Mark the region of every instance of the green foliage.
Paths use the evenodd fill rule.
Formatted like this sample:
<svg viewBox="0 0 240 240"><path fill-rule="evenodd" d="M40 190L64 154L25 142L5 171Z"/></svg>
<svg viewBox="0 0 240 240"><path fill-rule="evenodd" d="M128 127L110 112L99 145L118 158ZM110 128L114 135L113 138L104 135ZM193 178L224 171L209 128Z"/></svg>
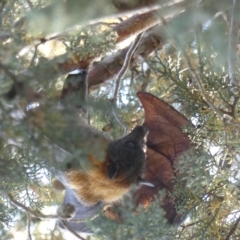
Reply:
<svg viewBox="0 0 240 240"><path fill-rule="evenodd" d="M124 198L122 206L115 209L121 217L119 221L113 221L105 217L103 213L89 224L94 228L98 239L240 239L239 214L240 205L239 138L239 96L234 94L229 85L229 77L227 60L229 23L225 19L224 13L202 25L200 19L211 12L229 9L229 1L219 1L219 5L211 1L196 1L199 8L208 5L208 12L199 11L195 17L191 10L186 18L180 21L169 30L170 42L162 52L156 49L152 55L137 62L127 73L121 83L117 102L113 104L111 100L114 86L114 79L92 92L90 101L91 123L100 130L104 130L109 137L118 138L143 121L143 111L136 96L137 91L146 90L168 102L190 120L194 125L183 129L189 136L196 148L184 153L175 165L177 173L174 190L169 195L176 203L177 212L187 219L178 227L170 226L164 218L164 212L159 206L162 200L158 195L155 202L145 209L141 206L134 208L132 193ZM34 210L41 210L46 206L58 204L59 198L52 193L50 181L54 173L53 167L60 167L54 158L51 149L55 143L59 145L64 144L76 154L72 157L78 159L85 153L78 149L77 143L79 135L73 127L77 120L77 113L55 111L65 76L60 72L58 66L74 56L78 60L84 60L88 57L118 51L115 45L116 35L107 24L101 23L83 26L88 21L112 12L108 2L94 1L94 8L89 1L52 1L54 8L45 8L50 1L6 0L0 2L0 169L0 235L10 239L9 230L19 224L25 227L28 221L26 214L11 203L2 190L10 192L15 200ZM36 111L26 117L26 108L32 95L24 86L29 86L42 95L40 114ZM50 52L59 52L55 55L47 54L40 46L50 47ZM44 234L35 233L35 239L48 239ZM198 81L194 73L198 75L204 88L200 90ZM11 90L16 84L20 88L14 95ZM183 34L188 25L192 25L190 33ZM234 74L239 77L238 67ZM220 112L214 111L211 104ZM50 39L54 43L48 46ZM18 81L24 83L20 87ZM54 34L49 37L46 33Z"/></svg>
<svg viewBox="0 0 240 240"><path fill-rule="evenodd" d="M153 90L160 93L163 98L175 104L184 115L189 117L195 125L194 127L189 127L185 129L192 141L196 146L198 150L191 151L183 154L175 167L179 173L174 190L171 194L172 198L177 198L177 208L180 213L188 213L188 220L179 230L177 234L178 239L190 239L192 235L194 239L227 239L228 234L234 227L239 218L239 185L239 171L238 167L239 161L239 135L236 129L238 124L230 118L240 119L238 111L239 106L237 97L230 91L227 79L226 67L215 60L217 60L218 54L205 48L203 43L203 48L201 52L201 57L199 60L199 55L192 52L196 48L188 49L188 56L192 62L197 62L201 61L201 69L198 70L206 92L210 96L210 100L217 108L221 109L224 119L220 119L212 110L199 89L196 81L189 71L185 64L184 58L181 53L176 52L174 56L161 57L157 54L153 58L151 66L157 74L157 79L165 84L158 89L159 85L153 86ZM239 226L235 231L233 239L237 239L239 235Z"/></svg>
<svg viewBox="0 0 240 240"><path fill-rule="evenodd" d="M101 213L99 214L101 215L89 223L94 229L99 239L155 239L157 235L157 237L163 239L172 239L174 236L174 230L166 221L164 217L164 212L159 206L157 202L162 200L159 199L155 202L149 207L145 209L141 206L136 209L134 205L133 197L131 195L125 197L122 202L122 205L113 210L115 214L121 218L117 221L113 221L108 218Z"/></svg>

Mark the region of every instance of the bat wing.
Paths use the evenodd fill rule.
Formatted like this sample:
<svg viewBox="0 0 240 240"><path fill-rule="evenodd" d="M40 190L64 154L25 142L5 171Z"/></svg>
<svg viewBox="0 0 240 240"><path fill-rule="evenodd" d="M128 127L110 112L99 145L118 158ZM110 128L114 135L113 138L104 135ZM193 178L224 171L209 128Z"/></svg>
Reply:
<svg viewBox="0 0 240 240"><path fill-rule="evenodd" d="M143 186L137 191L138 197L137 203L146 206L150 204L154 200L154 196L159 193L159 190L164 189L170 192L173 188L173 178L175 174L174 169L174 163L178 158L180 154L192 147L192 145L186 133L182 132L182 127L186 126L191 124L185 117L165 102L149 93L139 91L138 96L143 106L145 113L145 120L143 125L148 128L149 132L147 140L147 159L145 179L156 186L152 188L145 186ZM174 201L171 201L168 196L165 196L161 205L166 212L167 219L172 223L178 221L179 216L176 213Z"/></svg>
<svg viewBox="0 0 240 240"><path fill-rule="evenodd" d="M71 230L75 232L84 233L92 233L92 230L87 225L84 221L86 221L94 217L102 207L102 203L97 203L93 205L88 205L84 203L75 195L74 190L71 189L68 185L68 183L63 172L59 170L54 169L56 177L57 177L60 182L64 185L65 189L65 194L63 202L62 205L71 204L75 209L75 214L73 218L69 220L64 221L67 226ZM70 153L66 151L62 148L56 145L53 146L53 151L55 158L57 162L61 162L70 157L71 155ZM61 220L58 220L58 226L63 229L66 229L66 226L64 226Z"/></svg>
<svg viewBox="0 0 240 240"><path fill-rule="evenodd" d="M57 177L64 184L65 188L65 195L64 199L63 204L71 204L75 209L75 214L73 218L69 220L65 221L65 223L72 231L84 233L92 233L92 230L87 225L84 221L86 221L92 219L98 212L102 207L102 203L100 202L93 205L88 205L84 203L77 197L72 189L68 187L65 179L61 172L59 173ZM64 229L67 228L63 225L61 220L58 221L58 226Z"/></svg>

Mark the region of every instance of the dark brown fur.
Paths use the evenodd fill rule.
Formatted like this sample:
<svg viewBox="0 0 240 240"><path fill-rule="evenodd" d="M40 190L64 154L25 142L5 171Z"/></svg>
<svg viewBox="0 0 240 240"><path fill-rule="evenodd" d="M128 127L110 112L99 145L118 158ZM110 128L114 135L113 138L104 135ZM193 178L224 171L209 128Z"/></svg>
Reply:
<svg viewBox="0 0 240 240"><path fill-rule="evenodd" d="M108 203L114 202L122 198L122 197L130 188L132 184L137 184L139 179L143 177L145 166L145 151L144 153L145 142L144 138L147 131L143 127L137 126L130 134L123 138L118 140L109 142L105 155L105 160L103 161L98 160L93 154L88 154L88 160L90 163L90 168L79 170L70 169L65 173L67 181L69 185L83 202L87 204L94 204L100 201Z"/></svg>

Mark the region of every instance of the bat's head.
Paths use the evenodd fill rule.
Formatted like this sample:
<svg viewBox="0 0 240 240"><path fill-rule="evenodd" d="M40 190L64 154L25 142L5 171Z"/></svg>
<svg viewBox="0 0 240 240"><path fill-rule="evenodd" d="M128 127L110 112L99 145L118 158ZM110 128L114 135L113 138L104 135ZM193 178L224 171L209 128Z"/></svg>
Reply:
<svg viewBox="0 0 240 240"><path fill-rule="evenodd" d="M128 184L137 183L138 179L142 179L142 176L145 170L146 156L146 138L148 131L144 126L138 126L133 129L131 133L124 137L118 140L113 141L109 144L108 151L108 159L107 174L109 178L120 183L124 184Z"/></svg>

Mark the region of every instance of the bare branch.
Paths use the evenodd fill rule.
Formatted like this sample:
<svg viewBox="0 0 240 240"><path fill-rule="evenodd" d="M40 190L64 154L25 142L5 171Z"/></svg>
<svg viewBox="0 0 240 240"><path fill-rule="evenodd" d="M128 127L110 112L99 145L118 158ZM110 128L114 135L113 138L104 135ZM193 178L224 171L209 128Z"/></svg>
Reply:
<svg viewBox="0 0 240 240"><path fill-rule="evenodd" d="M18 80L16 76L10 71L9 70L5 65L0 62L0 67L12 80L16 85L18 82Z"/></svg>
<svg viewBox="0 0 240 240"><path fill-rule="evenodd" d="M138 45L143 34L144 33L142 33L138 35L135 40L132 44L128 50L128 51L124 60L124 62L121 69L118 74L116 80L116 84L113 97L113 101L116 102L118 93L121 80L122 76L123 77L127 70L130 64L130 62L132 58L133 54L135 51Z"/></svg>
<svg viewBox="0 0 240 240"><path fill-rule="evenodd" d="M116 41L117 43L122 41L130 37L135 34L137 34L155 25L159 22L159 18L157 16L157 10L155 10L141 14L137 14L131 17L120 23L114 27L113 26L113 31L115 31L116 32L118 36Z"/></svg>
<svg viewBox="0 0 240 240"><path fill-rule="evenodd" d="M30 9L34 9L34 7L31 1L30 0L26 0L27 3Z"/></svg>
<svg viewBox="0 0 240 240"><path fill-rule="evenodd" d="M37 52L39 44L35 45L34 49L34 53L29 65L29 67L33 67L34 66L34 62L37 56Z"/></svg>
<svg viewBox="0 0 240 240"><path fill-rule="evenodd" d="M160 10L162 16L163 15L166 19L175 15L176 15L183 10L185 10L189 7L190 3L188 1L184 1L180 0L182 1L171 3L171 2L165 6L164 6L159 10L159 9L146 12L140 14L136 14L117 25L113 28L113 31L117 31L116 32L118 36L116 42L121 42L121 41L126 39L135 34L137 34L146 30L160 22L159 13Z"/></svg>
<svg viewBox="0 0 240 240"><path fill-rule="evenodd" d="M129 47L126 47L112 55L105 57L101 62L95 63L91 67L88 72L88 82L90 87L100 84L109 79L119 72L122 67L121 62L125 57L128 51ZM165 30L163 26L157 25L145 32L142 36L135 52L135 56L141 56L145 57L149 54L156 48L160 49L165 44L166 40ZM130 64L133 64L135 59L131 58ZM156 47L156 41L159 44Z"/></svg>
<svg viewBox="0 0 240 240"><path fill-rule="evenodd" d="M123 122L122 124L122 122L117 115L114 109L114 105L112 108L113 116L114 116L116 120L123 129L124 130L124 134L128 133L127 132L127 128L124 124Z"/></svg>
<svg viewBox="0 0 240 240"><path fill-rule="evenodd" d="M203 74L203 67L202 56L201 52L200 41L198 31L200 26L199 24L195 24L194 28L194 32L196 44L198 57L198 65L200 73Z"/></svg>
<svg viewBox="0 0 240 240"><path fill-rule="evenodd" d="M34 217L41 219L50 219L63 220L67 220L71 222L82 223L82 222L91 221L98 216L97 214L92 217L92 218L84 220L73 220L68 218L70 217L59 216L58 214L54 215L46 215L37 210L33 210L23 204L19 202L9 193L4 189L0 188L0 193L4 196L9 200L11 204L15 206L21 210Z"/></svg>
<svg viewBox="0 0 240 240"><path fill-rule="evenodd" d="M238 217L236 221L228 234L225 239L226 240L230 240L232 235L233 235L237 228L239 223L240 223L240 217Z"/></svg>
<svg viewBox="0 0 240 240"><path fill-rule="evenodd" d="M236 112L235 114L237 103L238 105L239 97L235 97L232 106L231 104L232 111L232 115L234 119L236 116Z"/></svg>
<svg viewBox="0 0 240 240"><path fill-rule="evenodd" d="M47 215L40 213L42 212L36 211L35 211L31 209L23 204L14 199L12 195L5 190L4 189L0 189L0 191L12 204L18 208L19 208L24 211L28 214L29 214L37 218L44 219L59 219L59 216L57 215Z"/></svg>
<svg viewBox="0 0 240 240"><path fill-rule="evenodd" d="M27 224L28 238L30 240L32 240L31 231L30 227L31 229L31 216L28 212L27 214L27 220L28 220Z"/></svg>
<svg viewBox="0 0 240 240"><path fill-rule="evenodd" d="M159 19L157 10L151 10L151 8L148 8L139 14L135 11L133 16L120 23L111 29L116 33L116 43L120 42L132 36L133 35L138 34L153 26L159 22ZM97 57L104 53L99 49L98 53L95 52L93 55L85 56L84 58L80 55L74 52L69 52L66 54L61 55L48 62L44 67L50 74L56 76L57 74L61 74L66 73L79 68L83 69L87 69L92 61ZM172 17L174 18L178 16L180 12L188 8L190 4L189 1L183 0L179 0L166 4L161 10L161 14L167 19ZM34 45L40 44L60 36L58 35L50 38L41 38L37 41L34 42ZM66 35L69 33L65 32L60 35ZM36 68L43 68L40 66L36 66L33 70ZM89 24L94 24L98 22L94 22ZM53 78L50 75L49 78ZM25 75L24 79L27 77Z"/></svg>
<svg viewBox="0 0 240 240"><path fill-rule="evenodd" d="M212 110L214 112L218 115L221 120L223 120L224 117L221 111L217 108L215 106L210 99L210 98L205 89L202 79L198 73L195 70L192 65L190 60L185 51L182 51L184 57L189 68L189 70L196 81L199 89L203 97L203 98Z"/></svg>
<svg viewBox="0 0 240 240"><path fill-rule="evenodd" d="M202 78L199 73L198 74L192 65L192 64L186 52L181 45L180 41L178 39L176 35L169 31L169 35L175 40L174 43L176 47L180 50L183 55L186 62L188 66L190 72L194 78L198 86L199 90L202 95L203 98L212 110L214 112L218 115L221 120L225 119L224 118L223 113L217 108L215 106L210 99L210 98L205 89L204 84ZM167 25L166 24L163 19L162 23L165 25ZM199 65L200 67L200 63L199 61ZM199 58L198 60L200 60Z"/></svg>
<svg viewBox="0 0 240 240"><path fill-rule="evenodd" d="M67 229L70 231L68 232L70 232L76 237L81 240L85 240L86 239L82 237L68 226L64 220L61 220L62 225Z"/></svg>

